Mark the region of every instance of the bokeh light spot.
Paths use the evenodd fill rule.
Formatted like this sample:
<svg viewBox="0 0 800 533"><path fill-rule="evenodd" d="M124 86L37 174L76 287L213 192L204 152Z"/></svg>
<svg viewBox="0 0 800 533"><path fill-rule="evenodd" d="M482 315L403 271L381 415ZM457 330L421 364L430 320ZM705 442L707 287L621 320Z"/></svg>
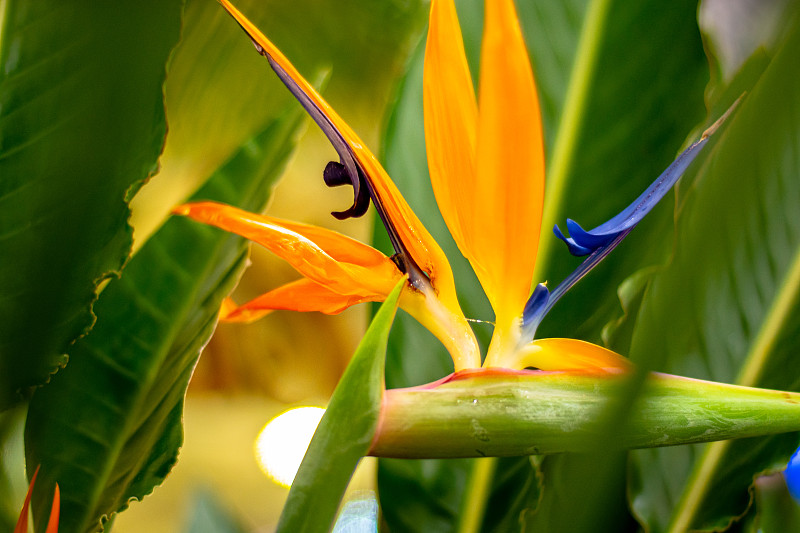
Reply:
<svg viewBox="0 0 800 533"><path fill-rule="evenodd" d="M292 482L301 463L315 430L325 410L318 407L301 407L288 410L269 421L259 434L255 443L255 455L261 469L273 480L283 486L289 487Z"/></svg>

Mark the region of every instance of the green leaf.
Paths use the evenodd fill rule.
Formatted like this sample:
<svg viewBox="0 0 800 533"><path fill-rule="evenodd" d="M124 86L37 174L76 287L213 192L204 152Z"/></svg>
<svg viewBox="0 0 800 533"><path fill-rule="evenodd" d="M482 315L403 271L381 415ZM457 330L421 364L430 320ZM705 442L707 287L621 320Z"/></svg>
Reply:
<svg viewBox="0 0 800 533"><path fill-rule="evenodd" d="M566 218L573 218L588 229L607 220L632 202L672 162L689 132L704 117L703 88L708 78L707 66L696 18L697 2L689 0L672 3L668 11L656 2L627 2L611 0L594 0L588 4L555 137L548 150L545 210L535 280L557 284L577 266L580 260L571 256L551 231L555 223L563 228ZM623 280L641 268L659 262L668 246L670 203L666 202L647 218L615 252L567 294L546 317L539 330L539 337L566 336L597 342L606 323L621 313L616 291ZM652 246L654 237L667 246ZM586 302L591 302L591 312L586 311Z"/></svg>
<svg viewBox="0 0 800 533"><path fill-rule="evenodd" d="M23 432L24 428L25 410L23 405L0 413L0 457L4 458L0 466L0 531L12 531L18 518L27 487L27 481L24 475Z"/></svg>
<svg viewBox="0 0 800 533"><path fill-rule="evenodd" d="M755 523L751 531L765 533L780 533L788 531L800 531L800 507L788 491L782 474L778 473L772 475L759 477L755 482L754 487L755 506L757 513L753 518Z"/></svg>
<svg viewBox="0 0 800 533"><path fill-rule="evenodd" d="M245 265L248 247L243 239L177 216L169 220L132 259L121 279L111 282L96 305L98 321L91 334L78 342L70 351L72 363L35 394L30 405L26 429L27 465L42 465L37 486L43 487L36 495L45 495L56 481L62 489L61 532L95 531L111 514L126 508L131 498L140 499L162 481L175 462L182 439L182 413L184 393L200 351L213 331L221 301L232 289ZM268 125L258 136L249 141L193 198L213 200L236 204L249 210L263 210L273 185L293 149L301 112L295 106L290 113ZM48 507L40 498L33 499L37 518Z"/></svg>
<svg viewBox="0 0 800 533"><path fill-rule="evenodd" d="M800 181L800 84L795 74L795 60L800 50L800 26L795 24L783 45L745 100L687 191L677 221L676 252L668 268L657 276L643 302L633 339L632 354L661 369L692 376L763 387L800 390L796 352L800 321ZM723 528L748 508L754 473L784 464L799 440L796 433L761 439L717 443L701 447L654 450L635 454L635 473L631 496L635 511L652 532Z"/></svg>
<svg viewBox="0 0 800 533"><path fill-rule="evenodd" d="M277 528L278 532L307 533L329 531L333 525L337 510L352 475L361 458L367 455L378 427L384 390L384 377L386 348L400 293L406 282L401 280L379 309L335 390L293 482Z"/></svg>
<svg viewBox="0 0 800 533"><path fill-rule="evenodd" d="M589 229L611 217L637 197L673 159L690 130L703 115L703 86L709 77L696 18L697 3L690 0L670 4L669 11L656 2L628 2L596 0L588 4L570 77L565 102L553 144L549 148L545 209L535 281L560 282L578 263L551 234L554 223L563 226L569 216ZM578 456L564 455L545 458L542 465L543 485L542 514L529 513L524 528L532 530L573 531L623 531L631 522L624 504L624 456L598 441L598 453ZM552 310L538 330L539 337L565 336L600 342L604 325L623 314L616 290L627 277L660 261L669 251L671 201L666 201L645 219L615 252L574 288Z"/></svg>
<svg viewBox="0 0 800 533"><path fill-rule="evenodd" d="M71 342L88 331L95 319L90 309L102 280L118 274L130 251L132 239L127 201L143 180L155 172L166 130L162 89L168 57L180 34L181 0L79 4L54 0L35 2L9 0L0 4L0 127L0 242L2 301L0 305L0 410L19 400L24 389L41 384L68 360L64 354Z"/></svg>
<svg viewBox="0 0 800 533"><path fill-rule="evenodd" d="M453 531L460 515L462 507L463 493L473 463L472 459L403 459L379 458L378 483L383 517L390 526L392 532L417 532L424 523L424 530L432 533Z"/></svg>

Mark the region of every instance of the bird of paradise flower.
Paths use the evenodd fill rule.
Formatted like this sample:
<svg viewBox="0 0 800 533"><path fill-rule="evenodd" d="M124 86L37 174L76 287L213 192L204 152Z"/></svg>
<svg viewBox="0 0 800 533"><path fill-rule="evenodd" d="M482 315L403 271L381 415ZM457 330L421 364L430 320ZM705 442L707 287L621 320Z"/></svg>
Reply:
<svg viewBox="0 0 800 533"><path fill-rule="evenodd" d="M570 219L566 222L569 238L557 227L553 230L575 256L587 256L578 268L551 291L542 283L531 289L542 218L545 176L543 134L536 86L513 0L486 1L478 98L474 92L453 0L432 0L425 56L423 89L426 147L431 181L439 209L460 251L469 260L495 312L494 332L483 364L477 340L458 303L452 271L443 251L414 214L379 162L354 132L283 55L229 0L219 0L252 40L256 48L329 139L341 160L327 164L323 176L327 186L352 185L355 201L347 210L331 214L340 219L364 215L372 202L389 235L395 253L391 258L367 245L327 229L246 212L224 204L201 202L178 206L174 212L254 240L290 263L304 277L275 289L240 306L227 300L220 317L228 321L253 321L276 309L335 313L360 302L383 301L402 277L407 278L399 305L435 334L450 352L456 371L478 368L497 368L617 372L629 369L628 359L596 345L573 339L533 339L539 323L561 296L607 256L669 191L706 144L727 113L686 150L625 210L589 232Z"/></svg>

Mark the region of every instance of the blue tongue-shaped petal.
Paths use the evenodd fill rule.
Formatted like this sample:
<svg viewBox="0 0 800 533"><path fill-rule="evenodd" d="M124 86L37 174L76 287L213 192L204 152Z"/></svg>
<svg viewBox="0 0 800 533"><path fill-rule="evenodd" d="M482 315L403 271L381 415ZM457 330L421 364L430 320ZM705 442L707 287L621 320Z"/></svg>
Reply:
<svg viewBox="0 0 800 533"><path fill-rule="evenodd" d="M568 238L556 225L553 231L557 237L566 243L571 253L576 256L588 256L580 265L551 292L543 285L538 285L526 304L523 313L523 332L520 343L524 344L533 340L536 329L543 318L562 296L610 253L671 189L706 145L710 137L735 109L739 101L738 99L700 138L677 157L669 166L637 199L621 212L606 222L591 230L585 230L575 221L567 218L566 225L570 235Z"/></svg>
<svg viewBox="0 0 800 533"><path fill-rule="evenodd" d="M566 224L570 236L566 237L556 225L553 230L556 236L567 244L571 254L578 256L585 256L610 243L616 236L638 224L667 193L671 189L704 147L708 140L708 131L703 137L688 148L632 203L616 216L604 223L591 230L584 230L578 223L568 218Z"/></svg>

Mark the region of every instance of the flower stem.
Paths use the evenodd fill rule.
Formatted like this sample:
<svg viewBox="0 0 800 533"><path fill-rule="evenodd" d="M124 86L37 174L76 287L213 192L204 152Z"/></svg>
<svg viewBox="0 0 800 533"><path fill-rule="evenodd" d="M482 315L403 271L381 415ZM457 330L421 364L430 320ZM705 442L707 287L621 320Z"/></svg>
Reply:
<svg viewBox="0 0 800 533"><path fill-rule="evenodd" d="M458 533L478 533L481 529L487 503L490 496L492 482L497 463L497 458L488 457L473 460L471 471L461 509L461 519L458 526Z"/></svg>
<svg viewBox="0 0 800 533"><path fill-rule="evenodd" d="M570 372L520 372L494 370L457 374L436 384L415 388L386 391L383 399L381 423L369 453L376 456L410 458L513 456L589 451L596 437L604 431L601 414L613 403L623 401L627 376ZM666 446L755 436L800 430L800 394L728 385L661 374L651 374L614 437L621 448Z"/></svg>

